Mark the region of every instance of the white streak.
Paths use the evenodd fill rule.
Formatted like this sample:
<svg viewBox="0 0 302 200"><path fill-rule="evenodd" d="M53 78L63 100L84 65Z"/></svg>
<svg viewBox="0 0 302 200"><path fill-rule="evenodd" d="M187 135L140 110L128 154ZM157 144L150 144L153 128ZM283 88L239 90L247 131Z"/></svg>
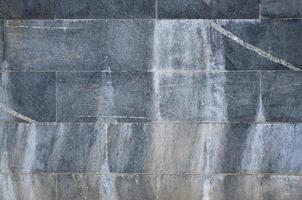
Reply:
<svg viewBox="0 0 302 200"><path fill-rule="evenodd" d="M34 120L28 117L21 114L10 108L4 104L0 102L0 108L6 112L18 118L31 123L35 122Z"/></svg>

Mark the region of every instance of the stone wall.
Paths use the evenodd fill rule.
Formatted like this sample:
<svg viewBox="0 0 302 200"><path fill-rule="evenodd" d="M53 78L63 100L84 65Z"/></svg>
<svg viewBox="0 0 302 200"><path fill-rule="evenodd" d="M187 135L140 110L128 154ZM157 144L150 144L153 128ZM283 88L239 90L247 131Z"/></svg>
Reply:
<svg viewBox="0 0 302 200"><path fill-rule="evenodd" d="M43 0L0 0L0 200L255 200L302 200L302 58L302 0Z"/></svg>

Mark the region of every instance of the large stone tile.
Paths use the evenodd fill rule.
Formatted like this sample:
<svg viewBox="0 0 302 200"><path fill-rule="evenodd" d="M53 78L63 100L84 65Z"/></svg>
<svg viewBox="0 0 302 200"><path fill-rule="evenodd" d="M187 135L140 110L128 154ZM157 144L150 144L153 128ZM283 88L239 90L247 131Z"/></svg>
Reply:
<svg viewBox="0 0 302 200"><path fill-rule="evenodd" d="M96 18L109 19L133 19L131 18L138 19L146 19L155 18L155 0L124 0L126 1L120 0L93 0L89 1L73 0L58 0L56 6L56 17L61 18L83 18L92 19Z"/></svg>
<svg viewBox="0 0 302 200"><path fill-rule="evenodd" d="M25 124L1 124L1 152L0 162L1 172L8 173L8 172L19 173L53 172L101 172L104 157L105 147L104 137L106 138L105 129L101 125L85 124L33 124L29 125Z"/></svg>
<svg viewBox="0 0 302 200"><path fill-rule="evenodd" d="M259 74L252 72L226 72L205 73L187 73L183 74L171 73L163 73L158 76L159 81L154 81L160 86L154 87L157 89L159 105L158 106L159 118L172 121L203 121L226 122L242 122L255 121L257 116L257 106L259 98Z"/></svg>
<svg viewBox="0 0 302 200"><path fill-rule="evenodd" d="M54 16L54 0L1 0L0 3L0 19L9 19L13 18L18 19L38 19L53 18Z"/></svg>
<svg viewBox="0 0 302 200"><path fill-rule="evenodd" d="M168 0L158 0L158 6L159 18L180 18L184 19L193 18L191 19L198 18L217 18L221 19L226 18L226 19L233 18L241 19L250 18L258 18L259 3L258 0L235 0L231 1L225 0Z"/></svg>
<svg viewBox="0 0 302 200"><path fill-rule="evenodd" d="M134 73L101 73L88 72L86 73L58 73L57 93L58 105L58 121L65 122L79 121L84 122L94 122L103 118L111 118L120 121L149 121L152 116L152 73L144 73L138 72Z"/></svg>
<svg viewBox="0 0 302 200"><path fill-rule="evenodd" d="M302 2L299 0L273 0L275 1L269 0L262 0L261 3L261 13L262 17L273 18L301 18L302 16Z"/></svg>
<svg viewBox="0 0 302 200"><path fill-rule="evenodd" d="M87 20L28 20L26 21L19 20L15 21L8 21L6 25L5 38L6 36L6 57L7 65L2 67L4 70L25 71L101 71L105 70L110 71L146 71L152 66L153 38L153 30L154 26L152 20Z"/></svg>
<svg viewBox="0 0 302 200"><path fill-rule="evenodd" d="M203 138L202 131L204 130L202 125L196 124L170 123L137 123L135 124L128 124L110 125L108 132L107 146L108 150L108 164L111 172L134 173L201 173L202 159Z"/></svg>
<svg viewBox="0 0 302 200"><path fill-rule="evenodd" d="M100 181L100 176L98 175L94 175L74 174L62 174L58 175L58 183L57 200L81 200L86 199L93 200L102 199L104 198L101 198L100 188L101 190Z"/></svg>
<svg viewBox="0 0 302 200"><path fill-rule="evenodd" d="M158 199L163 200L184 200L188 199L193 200L202 200L203 198L203 182L202 176L198 175L163 175L158 177L159 181L158 182Z"/></svg>
<svg viewBox="0 0 302 200"><path fill-rule="evenodd" d="M0 199L3 200L43 200L41 199L50 200L56 200L56 175L34 175L32 174L16 175L0 174Z"/></svg>
<svg viewBox="0 0 302 200"><path fill-rule="evenodd" d="M251 173L265 172L268 173L300 173L302 170L302 160L299 155L301 155L302 151L300 147L302 143L301 125L283 124L255 124L251 125L247 124L210 124L206 142L203 160L207 161L204 167L204 173L238 173L240 172Z"/></svg>
<svg viewBox="0 0 302 200"><path fill-rule="evenodd" d="M271 122L302 122L302 110L301 95L302 87L301 83L302 79L302 73L298 72L268 72L262 74L261 81L261 91L263 106L263 111L266 121Z"/></svg>
<svg viewBox="0 0 302 200"><path fill-rule="evenodd" d="M260 200L260 194L261 190L260 185L260 177L248 175L217 175L212 177L207 177L204 182L203 189L204 187L204 199L215 200Z"/></svg>
<svg viewBox="0 0 302 200"><path fill-rule="evenodd" d="M237 36L245 42L267 53L276 58L282 59L286 62L298 67L302 67L302 62L299 56L302 52L302 44L300 41L300 36L302 33L302 29L296 27L301 27L302 21L300 20L222 20L218 22L224 28ZM223 51L223 57L222 59L226 70L270 70L274 69L281 70L288 70L288 68L278 63L272 61L267 58L262 56L239 44L230 38L223 36L223 42L218 40L218 42L223 44L221 48L218 48L218 53Z"/></svg>
<svg viewBox="0 0 302 200"><path fill-rule="evenodd" d="M156 200L157 194L157 177L154 175L102 175L101 182L102 200L143 200L141 199L148 200Z"/></svg>
<svg viewBox="0 0 302 200"><path fill-rule="evenodd" d="M294 176L270 175L272 176L266 175L268 176L264 176L261 180L262 196L262 200L298 200L302 199L302 177L300 176Z"/></svg>
<svg viewBox="0 0 302 200"><path fill-rule="evenodd" d="M208 21L200 20L159 20L155 22L154 35L154 43L153 66L153 71L170 70L168 71L181 70L186 70L221 69L222 65L220 62L222 56L217 54L213 55L215 48L212 43L216 42L218 46L221 47L218 43L222 40L222 36L213 31L211 32Z"/></svg>
<svg viewBox="0 0 302 200"><path fill-rule="evenodd" d="M0 91L1 89L0 98L1 104L3 104L0 109L0 120L3 121L22 121L22 120L13 116L9 113L4 110L6 106L11 109L15 111L36 121L43 122L52 122L56 120L56 73L29 73L22 72L18 73L0 73Z"/></svg>

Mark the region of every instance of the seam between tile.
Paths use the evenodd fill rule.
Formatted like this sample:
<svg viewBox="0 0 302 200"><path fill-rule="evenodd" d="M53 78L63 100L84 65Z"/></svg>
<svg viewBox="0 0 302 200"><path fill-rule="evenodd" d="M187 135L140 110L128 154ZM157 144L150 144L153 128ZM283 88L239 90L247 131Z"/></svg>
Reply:
<svg viewBox="0 0 302 200"><path fill-rule="evenodd" d="M155 15L157 21L158 19L158 1L160 0L155 0Z"/></svg>
<svg viewBox="0 0 302 200"><path fill-rule="evenodd" d="M280 64L294 71L302 71L299 67L297 67L290 63L285 60L276 57L266 52L261 49L250 44L246 42L231 32L225 29L221 26L212 20L210 22L210 26L214 28L215 30L219 32L223 35L227 37L244 47L250 50L267 59L278 64Z"/></svg>
<svg viewBox="0 0 302 200"><path fill-rule="evenodd" d="M57 115L58 111L57 106L57 84L58 78L57 80L58 75L56 71L55 74L55 114L56 114L55 118L55 122L58 122L58 119Z"/></svg>

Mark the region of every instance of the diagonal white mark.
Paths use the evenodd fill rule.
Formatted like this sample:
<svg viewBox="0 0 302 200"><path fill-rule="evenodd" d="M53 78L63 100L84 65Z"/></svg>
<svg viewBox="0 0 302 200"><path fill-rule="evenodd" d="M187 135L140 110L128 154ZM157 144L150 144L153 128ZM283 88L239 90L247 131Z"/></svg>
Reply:
<svg viewBox="0 0 302 200"><path fill-rule="evenodd" d="M301 71L301 69L286 61L282 59L276 57L244 41L234 34L229 31L228 31L218 24L213 21L210 21L210 25L216 30L225 36L231 39L242 46L245 47L250 50L265 58L274 62L282 65L292 70L297 71Z"/></svg>
<svg viewBox="0 0 302 200"><path fill-rule="evenodd" d="M31 123L36 122L30 118L19 113L5 105L0 102L0 108L6 112L18 118Z"/></svg>

